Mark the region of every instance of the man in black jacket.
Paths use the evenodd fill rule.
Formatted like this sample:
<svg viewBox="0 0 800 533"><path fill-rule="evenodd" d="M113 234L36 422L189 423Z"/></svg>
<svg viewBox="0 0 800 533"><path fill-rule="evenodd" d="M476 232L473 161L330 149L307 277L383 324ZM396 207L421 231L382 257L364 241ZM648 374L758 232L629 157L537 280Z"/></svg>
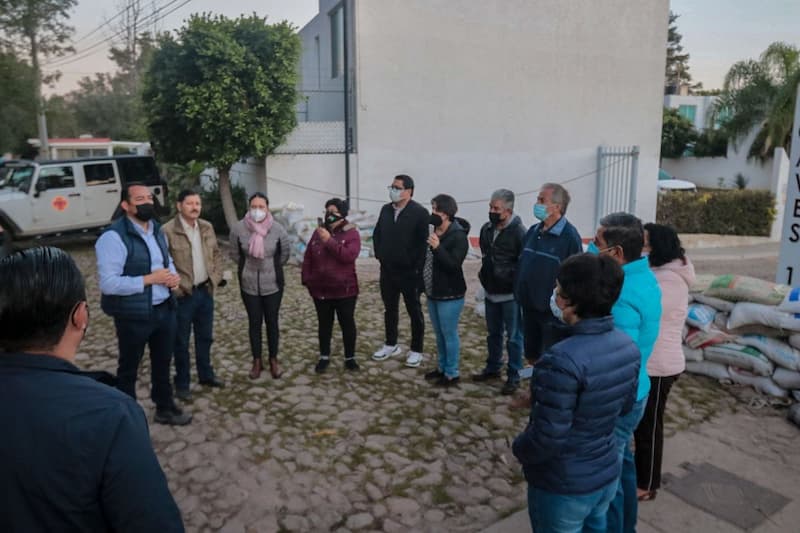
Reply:
<svg viewBox="0 0 800 533"><path fill-rule="evenodd" d="M103 372L82 372L73 364L90 322L84 279L72 258L62 250L48 247L23 250L0 260L0 425L4 432L0 444L0 493L2 497L0 531L51 531L184 532L183 522L151 443L144 411L133 398L108 385L112 377Z"/></svg>
<svg viewBox="0 0 800 533"><path fill-rule="evenodd" d="M487 347L488 355L485 368L479 373L473 376L473 381L482 382L500 378L502 369L504 330L508 355L507 381L501 390L502 394L511 394L518 388L520 379L519 372L522 367L523 340L521 326L521 313L513 293L513 285L519 256L522 250L526 230L518 216L514 214L514 193L506 189L498 189L492 195L489 206L489 221L480 229L480 244L482 255L482 265L479 274L480 281L485 291L485 315L487 327Z"/></svg>
<svg viewBox="0 0 800 533"><path fill-rule="evenodd" d="M385 309L385 344L373 354L373 360L382 361L401 352L397 344L399 312L399 298L402 294L411 325L412 340L405 364L410 367L418 367L422 361L424 321L420 303L420 286L427 244L429 215L428 211L412 199L414 188L414 180L406 175L397 175L389 188L391 202L382 207L373 235L374 253L380 264L380 290Z"/></svg>

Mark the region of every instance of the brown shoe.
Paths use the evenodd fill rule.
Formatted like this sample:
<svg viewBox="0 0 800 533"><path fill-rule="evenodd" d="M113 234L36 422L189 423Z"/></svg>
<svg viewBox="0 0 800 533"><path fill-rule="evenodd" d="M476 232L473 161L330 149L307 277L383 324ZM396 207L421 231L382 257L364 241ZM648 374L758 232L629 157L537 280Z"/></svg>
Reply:
<svg viewBox="0 0 800 533"><path fill-rule="evenodd" d="M270 373L273 379L277 379L281 377L282 373L279 367L278 363L277 358L269 358L270 369Z"/></svg>
<svg viewBox="0 0 800 533"><path fill-rule="evenodd" d="M253 365L251 370L249 374L249 379L257 379L260 375L262 371L263 367L262 366L262 362L261 358L254 358L253 361Z"/></svg>

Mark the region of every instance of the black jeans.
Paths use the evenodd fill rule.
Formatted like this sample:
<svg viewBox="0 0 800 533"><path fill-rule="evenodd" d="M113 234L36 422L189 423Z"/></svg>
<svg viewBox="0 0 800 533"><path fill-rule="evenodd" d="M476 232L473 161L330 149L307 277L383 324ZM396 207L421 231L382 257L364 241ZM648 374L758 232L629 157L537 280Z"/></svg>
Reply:
<svg viewBox="0 0 800 533"><path fill-rule="evenodd" d="M268 350L270 359L277 358L279 345L279 310L282 298L283 290L277 292L266 296L253 295L242 293L242 296L248 317L249 327L249 337L251 348L251 353L254 359L260 359L262 355L262 322L266 323Z"/></svg>
<svg viewBox="0 0 800 533"><path fill-rule="evenodd" d="M680 375L660 377L650 377L651 388L642 418L634 433L635 447L635 459L637 483L638 488L644 490L656 490L660 488L663 451L663 421L666 402L671 388Z"/></svg>
<svg viewBox="0 0 800 533"><path fill-rule="evenodd" d="M169 375L176 329L176 312L168 301L153 308L151 320L130 320L118 319L114 321L118 339L119 355L117 374L118 381L117 388L136 400L136 382L140 362L143 356L145 345L149 346L151 369L151 398L159 410L166 409L174 405Z"/></svg>
<svg viewBox="0 0 800 533"><path fill-rule="evenodd" d="M409 316L412 336L410 350L421 353L423 349L424 323L424 318L420 302L420 292L418 280L414 277L408 278L401 278L388 275L381 271L380 280L380 290L385 309L384 317L385 321L385 344L391 346L397 345L398 336L399 308L399 299L401 294Z"/></svg>
<svg viewBox="0 0 800 533"><path fill-rule="evenodd" d="M345 358L355 358L356 326L354 316L357 297L339 299L314 299L318 320L318 331L320 355L331 356L331 340L335 313L342 331L344 351Z"/></svg>
<svg viewBox="0 0 800 533"><path fill-rule="evenodd" d="M555 319L550 311L539 311L532 309L522 308L523 324L524 346L525 358L530 362L535 362L541 357L542 353L561 340L565 339L566 333L566 327L557 324Z"/></svg>

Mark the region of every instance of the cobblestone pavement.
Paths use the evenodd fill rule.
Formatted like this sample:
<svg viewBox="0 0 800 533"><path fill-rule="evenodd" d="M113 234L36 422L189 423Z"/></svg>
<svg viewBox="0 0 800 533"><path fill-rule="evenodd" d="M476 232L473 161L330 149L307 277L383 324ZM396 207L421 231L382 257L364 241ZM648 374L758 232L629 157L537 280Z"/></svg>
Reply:
<svg viewBox="0 0 800 533"><path fill-rule="evenodd" d="M176 428L152 424L150 428L153 442L189 531L263 532L276 531L478 531L525 506L525 483L509 447L510 440L525 426L527 412L509 410L507 397L499 395L500 381L490 385L470 383L468 375L481 369L485 358L485 326L468 301L460 325L462 348L462 385L446 392L424 382L423 375L433 364L430 354L435 341L426 321L426 358L421 369L406 369L400 356L378 364L367 357L383 342L383 319L374 263L360 264L361 288L356 317L359 330L357 350L361 371L355 374L343 371L341 343L335 328L332 363L326 375L312 372L317 357L316 318L310 297L299 282L299 269L289 266L281 314L281 361L285 375L274 381L267 372L253 382L247 376L250 365L246 316L235 281L216 293L214 361L215 371L228 385L223 390L198 387L193 369L193 400L185 403L195 417L190 426ZM117 347L112 321L100 311L93 248L87 242L64 246L73 255L87 278L92 321L77 361L82 368L115 371ZM734 410L742 401L712 381L687 375L678 380L668 407L667 432L675 432L723 411ZM139 400L151 421L154 407L149 398L149 365L144 357L138 389ZM465 266L473 295L478 265L474 260ZM400 343L409 339L408 322L401 312Z"/></svg>

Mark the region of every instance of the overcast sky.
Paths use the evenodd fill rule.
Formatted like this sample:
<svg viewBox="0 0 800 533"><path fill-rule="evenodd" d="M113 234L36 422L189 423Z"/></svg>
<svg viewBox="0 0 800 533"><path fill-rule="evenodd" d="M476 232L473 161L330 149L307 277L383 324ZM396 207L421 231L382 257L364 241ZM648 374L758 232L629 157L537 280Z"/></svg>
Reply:
<svg viewBox="0 0 800 533"><path fill-rule="evenodd" d="M671 0L671 9L682 16L678 20L679 31L684 37L682 43L690 56L690 73L708 89L720 87L727 69L736 61L756 57L772 42L782 40L800 46L800 0ZM116 0L80 0L70 20L76 29L75 35L77 55L59 62L62 78L58 85L47 93L64 93L76 88L78 79L96 72L113 70L114 66L107 58L108 45L104 44L81 54L84 50L113 34L105 22L119 12ZM158 23L160 31L180 28L190 13L203 12L220 13L231 17L254 12L260 15L268 15L271 21L287 20L302 28L317 12L318 0L189 0L188 3ZM178 0L163 11L166 12L182 4L186 0ZM143 0L161 6L172 0ZM82 40L85 35L99 27L99 31Z"/></svg>

